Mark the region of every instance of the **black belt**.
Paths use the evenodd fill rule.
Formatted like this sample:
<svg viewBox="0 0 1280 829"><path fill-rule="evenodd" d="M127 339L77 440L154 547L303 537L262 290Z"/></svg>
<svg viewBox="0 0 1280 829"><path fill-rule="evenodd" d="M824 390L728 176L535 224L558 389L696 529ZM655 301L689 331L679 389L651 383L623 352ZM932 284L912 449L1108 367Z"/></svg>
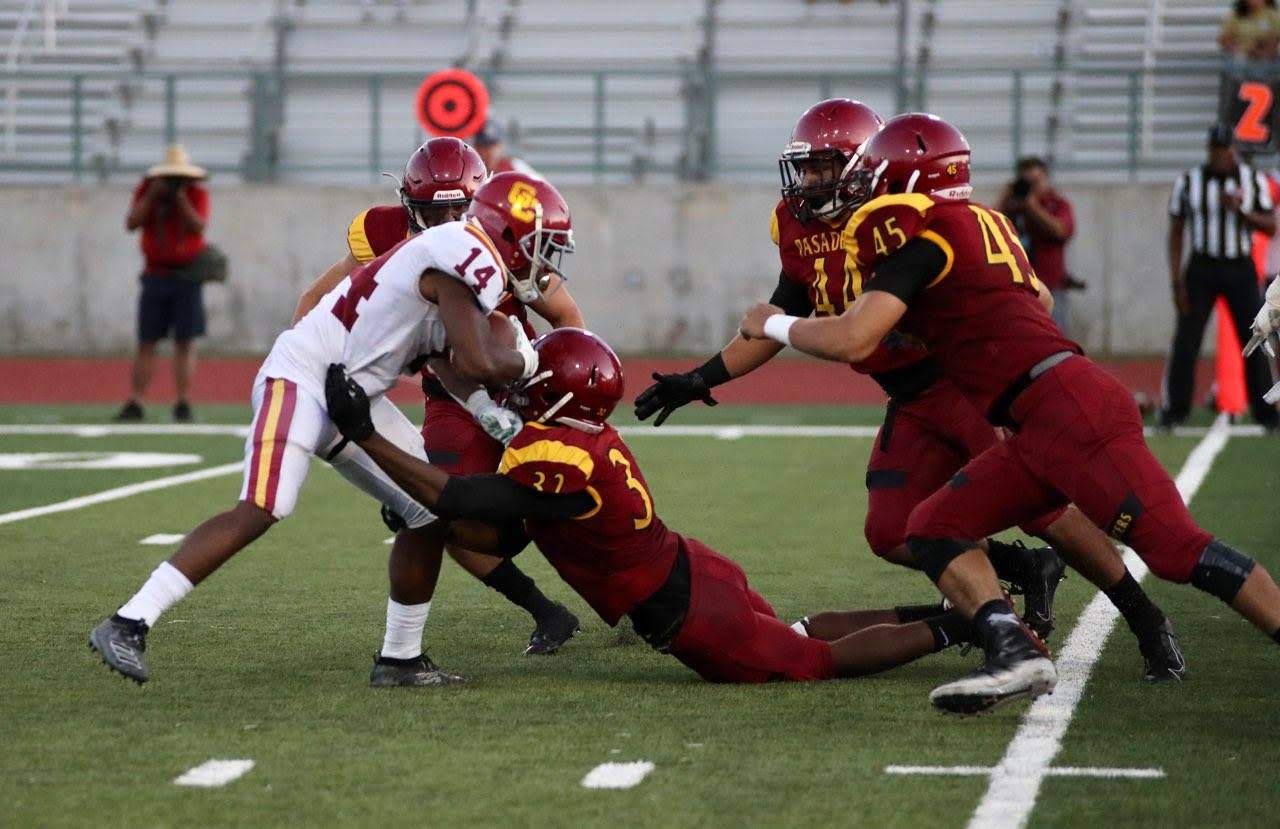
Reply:
<svg viewBox="0 0 1280 829"><path fill-rule="evenodd" d="M687 615L690 602L690 573L688 559L682 543L678 548L675 562L664 583L650 596L636 605L628 614L635 632L648 644L659 652L667 652L680 631Z"/></svg>
<svg viewBox="0 0 1280 829"><path fill-rule="evenodd" d="M1073 351L1065 350L1052 354L1038 362L1003 391L992 404L988 413L988 419L993 425L1014 429L1018 429L1018 424L1012 420L1009 410L1019 395L1035 380L1067 359L1077 354Z"/></svg>
<svg viewBox="0 0 1280 829"><path fill-rule="evenodd" d="M872 373L871 378L876 381L890 398L900 403L908 402L924 392L941 378L943 374L941 367L932 357L926 356L918 361L891 371Z"/></svg>

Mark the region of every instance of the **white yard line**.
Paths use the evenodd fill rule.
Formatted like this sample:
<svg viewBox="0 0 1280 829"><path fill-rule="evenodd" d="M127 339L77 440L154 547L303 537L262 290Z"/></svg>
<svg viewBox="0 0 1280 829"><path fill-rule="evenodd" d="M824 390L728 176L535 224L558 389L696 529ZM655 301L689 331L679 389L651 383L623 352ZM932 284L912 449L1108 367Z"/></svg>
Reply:
<svg viewBox="0 0 1280 829"><path fill-rule="evenodd" d="M654 763L647 761L635 761L633 762L606 762L595 767L580 781L583 787L591 789L628 789L637 785L655 769Z"/></svg>
<svg viewBox="0 0 1280 829"><path fill-rule="evenodd" d="M74 510L102 503L118 500L142 493L169 488L187 483L219 477L238 472L243 468L243 462L238 461L197 471L145 481L106 490L96 493L46 505L0 514L0 525L11 523L50 514Z"/></svg>
<svg viewBox="0 0 1280 829"><path fill-rule="evenodd" d="M222 760L211 759L188 770L173 780L174 785L207 788L220 787L237 779L252 769L256 763L250 759Z"/></svg>
<svg viewBox="0 0 1280 829"><path fill-rule="evenodd" d="M184 539L185 534L177 534L162 533L150 535L138 541L140 545L151 545L166 546L179 543Z"/></svg>
<svg viewBox="0 0 1280 829"><path fill-rule="evenodd" d="M1049 767L1044 774L1048 777L1098 778L1107 779L1160 779L1166 776L1163 768L1115 768L1093 767ZM916 776L990 776L1000 767L988 766L925 766L891 765L885 767L884 772L891 775Z"/></svg>
<svg viewBox="0 0 1280 829"><path fill-rule="evenodd" d="M1120 613L1100 591L1083 611L1057 657L1058 682L1054 692L1037 699L1027 711L1018 730L992 775L989 786L968 824L971 829L1004 829L1025 827L1035 805L1041 785L1062 745L1062 741L1095 663ZM1230 435L1225 418L1220 417L1188 457L1175 480L1183 501L1189 502L1201 485ZM1124 554L1124 562L1139 583L1148 573L1147 567L1131 549Z"/></svg>

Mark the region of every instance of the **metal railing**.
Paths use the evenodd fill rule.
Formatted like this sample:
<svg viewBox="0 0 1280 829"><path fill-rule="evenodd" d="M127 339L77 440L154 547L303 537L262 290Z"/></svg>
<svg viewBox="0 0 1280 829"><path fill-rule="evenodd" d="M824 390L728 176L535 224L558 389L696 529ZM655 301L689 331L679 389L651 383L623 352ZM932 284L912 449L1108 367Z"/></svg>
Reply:
<svg viewBox="0 0 1280 829"><path fill-rule="evenodd" d="M772 151L755 163L720 159L721 137L735 128L717 108L726 97L764 83L794 89L797 113L805 102L839 94L889 101L900 110L928 110L931 104L956 121L978 144L999 139L1016 157L1029 150L1047 152L1035 142L1046 134L1044 119L1035 122L1027 116L1035 82L1079 83L1107 78L1125 114L1109 135L1126 146L1109 164L1089 163L1088 169L1133 175L1147 168L1167 168L1173 161L1153 157L1141 138L1150 129L1159 85L1217 78L1217 65L1188 64L1179 66L1070 69L1051 67L926 67L907 79L895 71L766 72L714 69L693 64L660 69L604 68L588 70L490 70L479 73L501 95L504 82L535 77L568 87L577 84L590 116L584 123L527 130L529 137L553 143L560 135L581 148L576 158L540 162L536 152L527 152L530 162L549 173L570 172L601 178L613 175L673 174L693 178L773 172ZM236 158L210 161L214 171L237 173L252 181L300 173L366 171L372 181L382 169L397 167L421 131L410 117L410 91L422 78L415 72L349 73L281 72L270 69L159 72L73 73L4 68L2 78L11 88L19 81L37 80L68 85L66 158L0 160L0 171L64 173L78 182L94 170L100 175L135 172L146 166L139 161L116 161L105 140L91 157L86 150L90 138L103 135L103 124L86 122L85 94L90 83L132 89L132 101L149 86L162 102L162 122L147 129L121 127L121 145L135 149L147 141L146 157L158 156L163 143L199 137L200 131L184 126L184 87L214 80L243 83L244 124L221 124L222 133L243 134ZM323 89L328 85L364 96L367 106L362 124L358 113L334 112L333 129L347 139L347 149L316 162L293 151L287 139L290 98ZM637 102L629 102L625 122L611 103L613 81L638 78L677 80L683 106L680 124L636 126ZM1007 118L988 124L974 114L968 124L959 112L969 99L953 91L958 78L1007 88ZM1189 135L1189 158L1199 158L1203 130L1216 116L1211 102ZM394 107L404 110L403 133L389 137L386 116ZM1059 170L1086 169L1066 153L1059 153ZM977 162L978 167L1007 167L1008 157ZM669 148L666 156L655 156L652 148L660 140Z"/></svg>

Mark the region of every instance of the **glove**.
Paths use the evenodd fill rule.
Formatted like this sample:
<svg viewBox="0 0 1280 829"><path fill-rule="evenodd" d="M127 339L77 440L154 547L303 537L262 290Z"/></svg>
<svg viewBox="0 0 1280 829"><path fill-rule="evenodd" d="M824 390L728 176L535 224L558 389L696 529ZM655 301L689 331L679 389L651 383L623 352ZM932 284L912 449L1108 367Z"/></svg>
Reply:
<svg viewBox="0 0 1280 829"><path fill-rule="evenodd" d="M329 417L344 437L356 443L366 440L373 435L375 430L370 413L369 401L365 392L357 383L346 376L344 364L330 364L326 376L325 391L326 401Z"/></svg>
<svg viewBox="0 0 1280 829"><path fill-rule="evenodd" d="M668 374L653 373L652 377L656 382L639 394L635 401L635 416L641 421L646 420L656 412L660 412L654 422L655 427L662 425L672 412L688 403L699 400L709 406L719 405L717 401L713 398L704 378L696 370L684 373Z"/></svg>
<svg viewBox="0 0 1280 829"><path fill-rule="evenodd" d="M515 333L515 350L524 360L525 366L519 380L527 380L535 374L538 368L538 355L527 335L521 322L516 317L512 316L507 318Z"/></svg>
<svg viewBox="0 0 1280 829"><path fill-rule="evenodd" d="M516 413L495 403L485 389L479 389L470 395L464 405L467 409L490 437L504 445L508 444L523 428L523 421Z"/></svg>
<svg viewBox="0 0 1280 829"><path fill-rule="evenodd" d="M1275 334L1280 327L1280 277L1272 281L1266 292L1263 306L1258 312L1251 326L1252 335L1243 351L1244 356L1250 356L1260 345L1269 356L1275 358L1276 352L1270 340L1271 335Z"/></svg>

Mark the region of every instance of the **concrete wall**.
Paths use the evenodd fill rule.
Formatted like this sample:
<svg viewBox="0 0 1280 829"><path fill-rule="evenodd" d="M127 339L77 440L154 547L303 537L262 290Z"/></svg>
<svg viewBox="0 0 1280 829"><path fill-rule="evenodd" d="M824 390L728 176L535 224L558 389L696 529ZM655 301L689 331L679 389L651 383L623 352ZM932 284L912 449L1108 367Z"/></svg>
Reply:
<svg viewBox="0 0 1280 829"><path fill-rule="evenodd" d="M573 210L579 251L570 260L571 286L593 327L623 351L709 351L726 341L744 307L769 295L776 279L777 256L768 236L768 217L777 197L773 187L695 186L568 188L565 194ZM0 353L106 353L127 351L132 346L140 256L135 238L122 230L130 191L115 187L75 189L0 188L0 247L8 259L0 278ZM371 204L392 201L389 189L214 186L208 236L230 254L232 274L227 285L206 287L210 319L206 350L235 353L264 352L289 319L299 293L310 280L343 254L345 229L352 216ZM1076 206L1079 233L1069 253L1072 271L1090 283L1087 293L1073 295L1075 333L1090 350L1118 353L1163 353L1173 324L1164 258L1166 186L1072 186L1066 189Z"/></svg>

